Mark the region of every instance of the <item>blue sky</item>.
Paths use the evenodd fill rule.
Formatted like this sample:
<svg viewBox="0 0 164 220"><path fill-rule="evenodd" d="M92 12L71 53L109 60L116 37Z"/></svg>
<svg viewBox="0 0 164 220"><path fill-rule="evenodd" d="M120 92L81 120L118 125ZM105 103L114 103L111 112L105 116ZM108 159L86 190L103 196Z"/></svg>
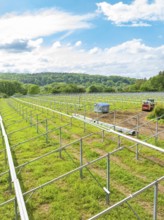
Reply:
<svg viewBox="0 0 164 220"><path fill-rule="evenodd" d="M102 1L90 0L86 1L82 0L49 0L45 1L37 0L7 0L0 3L0 72L30 72L30 73L47 71L58 72L79 72L91 74L114 75L118 75L141 78L150 77L157 74L159 71L164 70L164 0L112 0Z"/></svg>

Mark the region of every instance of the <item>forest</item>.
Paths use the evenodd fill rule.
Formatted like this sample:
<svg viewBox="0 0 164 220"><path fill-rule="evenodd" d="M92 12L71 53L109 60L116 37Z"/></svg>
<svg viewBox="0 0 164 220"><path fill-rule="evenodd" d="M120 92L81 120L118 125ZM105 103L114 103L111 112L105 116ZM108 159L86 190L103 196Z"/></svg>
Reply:
<svg viewBox="0 0 164 220"><path fill-rule="evenodd" d="M149 79L143 78L145 79L137 79L128 77L114 76L93 75L76 73L42 73L28 74L6 73L0 73L0 96L3 97L11 96L18 93L23 95L30 94L44 94L67 93L82 93L89 92L87 93L102 92L133 92L164 91L164 71L160 71L157 75Z"/></svg>

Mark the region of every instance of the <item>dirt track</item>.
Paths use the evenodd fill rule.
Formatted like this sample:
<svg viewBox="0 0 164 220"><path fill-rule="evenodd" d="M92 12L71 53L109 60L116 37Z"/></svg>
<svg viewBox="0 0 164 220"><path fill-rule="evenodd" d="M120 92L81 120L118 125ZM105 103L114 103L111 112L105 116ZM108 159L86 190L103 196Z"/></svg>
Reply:
<svg viewBox="0 0 164 220"><path fill-rule="evenodd" d="M149 120L146 118L149 113L150 112L138 112L122 111L117 111L114 116L114 112L106 114L102 114L92 113L88 114L87 116L91 118L98 119L101 121L111 124L116 124L114 125L119 126L136 130L137 132L137 123L138 125L139 134L148 136L152 136L156 134L156 122L153 122ZM160 139L164 139L164 125L162 125L158 123L158 129L159 135L158 135Z"/></svg>

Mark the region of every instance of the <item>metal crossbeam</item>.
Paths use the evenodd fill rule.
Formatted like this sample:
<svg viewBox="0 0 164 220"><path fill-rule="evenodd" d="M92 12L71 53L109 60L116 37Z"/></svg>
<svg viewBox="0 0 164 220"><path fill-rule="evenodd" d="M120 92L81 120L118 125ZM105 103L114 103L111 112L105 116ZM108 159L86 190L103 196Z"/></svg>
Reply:
<svg viewBox="0 0 164 220"><path fill-rule="evenodd" d="M106 158L109 153L111 155L123 149L123 147L121 147L117 149L102 156L101 156L98 158L94 160L88 162L83 165L76 168L66 173L51 180L43 184L28 191L22 194L25 195L26 195L37 190L42 188L63 178L80 170L83 168L84 168L90 165L95 163L95 162L99 161L104 158Z"/></svg>
<svg viewBox="0 0 164 220"><path fill-rule="evenodd" d="M111 129L107 129L98 125L99 124L96 124L85 121L85 117L84 119L79 118L75 116L71 116L67 114L57 111L53 110L49 108L43 107L45 106L38 105L28 102L15 98L14 99L24 103L29 104L43 108L57 113L61 114L65 116L74 118L82 121L88 124L93 125L96 127L98 127L98 128L106 131L109 132L119 135L125 138L134 142L145 146L150 148L161 152L164 153L164 149L161 148L151 144L145 142L135 138L129 136L121 133L119 132L117 132Z"/></svg>
<svg viewBox="0 0 164 220"><path fill-rule="evenodd" d="M156 184L164 179L164 176L161 177L155 181L154 181L141 189L135 192L127 197L111 206L99 213L94 216L93 216L87 220L93 220L98 218L103 215L107 213L114 208L135 197L149 188L155 185L158 185ZM153 219L156 220L157 211L155 208L156 213L154 213ZM154 207L156 207L156 196L155 199Z"/></svg>
<svg viewBox="0 0 164 220"><path fill-rule="evenodd" d="M25 104L33 105L37 107L44 108L42 109L50 110L51 111L59 114L65 116L72 118L74 116L71 116L67 114L57 111L47 107L39 105L29 102L24 101L17 98L11 97L14 99L20 102L27 103Z"/></svg>
<svg viewBox="0 0 164 220"><path fill-rule="evenodd" d="M0 124L2 132L3 137L5 142L6 150L7 155L8 159L9 166L11 178L14 185L15 192L16 196L16 198L20 213L20 216L22 220L27 220L29 219L28 216L24 200L20 185L19 180L17 178L16 173L12 156L8 139L3 123L1 115L0 117Z"/></svg>
<svg viewBox="0 0 164 220"><path fill-rule="evenodd" d="M104 131L116 134L125 138L134 142L145 146L158 151L164 153L164 149L161 148L156 146L143 141L136 138L131 137L127 135L121 133L113 130L111 129L107 129L98 124L95 124L91 122L85 120L85 118L79 118L74 115L73 117L82 121L86 123L94 126L104 130Z"/></svg>

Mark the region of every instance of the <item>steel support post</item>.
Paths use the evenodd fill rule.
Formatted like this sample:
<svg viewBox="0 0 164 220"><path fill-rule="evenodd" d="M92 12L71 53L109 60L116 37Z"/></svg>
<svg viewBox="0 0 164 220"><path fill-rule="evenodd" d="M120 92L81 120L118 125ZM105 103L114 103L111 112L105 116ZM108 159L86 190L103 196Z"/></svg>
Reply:
<svg viewBox="0 0 164 220"><path fill-rule="evenodd" d="M158 191L158 182L156 182L154 186L154 201L153 214L153 220L157 220L157 205Z"/></svg>
<svg viewBox="0 0 164 220"><path fill-rule="evenodd" d="M86 122L84 120L84 134L86 131Z"/></svg>
<svg viewBox="0 0 164 220"><path fill-rule="evenodd" d="M59 131L59 146L61 149L62 145L62 131L60 126ZM59 150L59 157L62 158L62 150Z"/></svg>
<svg viewBox="0 0 164 220"><path fill-rule="evenodd" d="M9 170L8 182L9 184L9 188L10 194L12 192L12 188L11 175Z"/></svg>
<svg viewBox="0 0 164 220"><path fill-rule="evenodd" d="M84 110L84 120L86 117L86 105L85 103Z"/></svg>
<svg viewBox="0 0 164 220"><path fill-rule="evenodd" d="M107 191L106 193L106 203L109 204L110 200L110 153L108 153L107 156L107 180L106 185L108 193Z"/></svg>
<svg viewBox="0 0 164 220"><path fill-rule="evenodd" d="M83 164L83 141L81 137L80 142L80 166L84 165ZM81 168L80 171L80 177L82 180L83 176L83 168Z"/></svg>
<svg viewBox="0 0 164 220"><path fill-rule="evenodd" d="M115 130L116 118L116 112L114 110L114 130Z"/></svg>
<svg viewBox="0 0 164 220"><path fill-rule="evenodd" d="M137 115L136 120L136 127L137 139L139 136L139 115ZM138 150L139 146L138 148L139 144L136 144L136 160L140 159L139 158L139 148Z"/></svg>

